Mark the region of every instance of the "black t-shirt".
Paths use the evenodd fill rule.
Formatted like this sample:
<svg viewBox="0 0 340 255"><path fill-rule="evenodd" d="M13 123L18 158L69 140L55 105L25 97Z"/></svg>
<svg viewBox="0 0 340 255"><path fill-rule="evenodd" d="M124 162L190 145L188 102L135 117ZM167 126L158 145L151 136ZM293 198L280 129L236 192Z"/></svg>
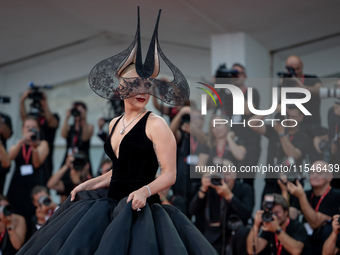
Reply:
<svg viewBox="0 0 340 255"><path fill-rule="evenodd" d="M329 192L324 198L320 204L318 212L322 213L331 217L336 214L339 214L340 196L340 190L335 188L331 188ZM312 194L313 194L312 190L310 190L305 192L308 200L311 205L312 208L315 209L319 201L321 196L316 196L314 195L312 200ZM299 210L301 210L300 205L298 199L294 199L291 204L291 206Z"/></svg>
<svg viewBox="0 0 340 255"><path fill-rule="evenodd" d="M286 157L286 156L281 145L280 137L274 128L268 125L266 125L266 133L264 134L269 140L267 159L267 163L274 166L275 161L275 157L278 164L281 164L282 162ZM296 165L299 165L304 158L306 153L308 150L310 145L308 136L302 131L300 129L293 135L287 135L288 138L294 146L295 147L301 151L302 155L300 159L296 160Z"/></svg>
<svg viewBox="0 0 340 255"><path fill-rule="evenodd" d="M294 220L290 220L290 222L286 230L287 235L288 235L295 240L304 243L304 247L301 254L304 255L309 254L310 250L310 246L309 241L306 230L305 229L302 223L299 222ZM274 254L277 254L277 248L275 242L275 234L271 232L263 231L260 233L260 237L268 241L268 243L267 247L269 246L272 241L273 244ZM281 255L290 254L282 245L282 248Z"/></svg>
<svg viewBox="0 0 340 255"><path fill-rule="evenodd" d="M11 131L11 135L12 133L12 125L10 116L9 116L5 114L0 112L1 120L4 123L8 126ZM7 139L6 139L1 135L0 134L0 139L5 148L6 149L7 149L6 144ZM1 126L1 122L0 124Z"/></svg>

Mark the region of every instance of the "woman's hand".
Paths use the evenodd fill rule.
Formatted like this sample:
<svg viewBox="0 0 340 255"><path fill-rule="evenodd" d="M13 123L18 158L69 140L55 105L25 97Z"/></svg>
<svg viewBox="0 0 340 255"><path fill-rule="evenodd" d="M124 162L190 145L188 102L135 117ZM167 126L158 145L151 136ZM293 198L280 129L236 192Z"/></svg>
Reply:
<svg viewBox="0 0 340 255"><path fill-rule="evenodd" d="M132 206L131 206L133 210L137 210L142 208L145 207L146 203L146 200L149 195L148 191L146 187L142 187L142 188L138 190L131 193L130 194L127 200L128 203L131 199L132 201Z"/></svg>
<svg viewBox="0 0 340 255"><path fill-rule="evenodd" d="M74 201L76 194L81 191L86 190L86 186L85 182L83 183L82 183L77 186L72 190L70 194L71 194L71 198L70 201Z"/></svg>

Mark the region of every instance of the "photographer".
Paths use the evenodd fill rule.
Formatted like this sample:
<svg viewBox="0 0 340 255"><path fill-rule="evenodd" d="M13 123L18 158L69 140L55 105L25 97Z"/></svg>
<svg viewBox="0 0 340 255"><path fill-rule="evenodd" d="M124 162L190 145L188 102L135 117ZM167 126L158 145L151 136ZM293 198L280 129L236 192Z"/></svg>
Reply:
<svg viewBox="0 0 340 255"><path fill-rule="evenodd" d="M62 127L61 134L66 140L67 144L67 148L65 154L64 159L62 164L64 164L66 160L67 156L69 152L76 153L81 151L85 153L89 161L90 171L91 176L92 174L92 170L89 155L90 144L90 140L93 134L94 129L94 125L87 123L87 108L85 102L77 101L72 103L72 109L68 109L66 113L65 119ZM69 126L69 120L72 115L73 117L73 124Z"/></svg>
<svg viewBox="0 0 340 255"><path fill-rule="evenodd" d="M340 216L339 214L337 214L333 216L332 227L332 232L326 241L323 246L322 253L324 255L333 255L338 254L338 253L340 250L340 238L339 234L340 224L339 220Z"/></svg>
<svg viewBox="0 0 340 255"><path fill-rule="evenodd" d="M50 196L46 187L44 186L36 186L32 189L31 194L32 204L36 207L35 214L31 221L32 227L31 225L31 229L30 236L31 236L37 231L58 208L57 204L54 203Z"/></svg>
<svg viewBox="0 0 340 255"><path fill-rule="evenodd" d="M24 218L20 215L14 213L11 206L8 201L4 196L0 195L0 250L0 254L5 255L12 255L16 254L19 249L21 248L25 241L26 231L26 223Z"/></svg>
<svg viewBox="0 0 340 255"><path fill-rule="evenodd" d="M57 113L51 113L48 105L47 98L45 94L38 90L38 87L33 87L25 92L24 92L20 100L20 115L23 122L28 115L35 116L40 126L40 136L41 140L46 140L48 144L49 150L49 154L46 161L46 166L44 166L44 181L46 182L52 174L53 170L53 160L54 142L56 131L59 125L59 117ZM29 113L27 113L25 102L28 99L32 99L31 108Z"/></svg>
<svg viewBox="0 0 340 255"><path fill-rule="evenodd" d="M299 128L304 118L304 116L298 108L294 107L287 108L287 119L295 120L296 122L286 120L286 125L291 127L283 127L280 122L276 121L273 128L271 125L263 125L259 127L250 127L256 132L267 137L269 140L267 156L267 164L273 166L295 164L300 166L310 146L309 137ZM266 182L262 197L268 193L282 193L277 182L278 175L275 173L267 173L265 181ZM259 116L255 115L250 119L264 119L266 116ZM253 126L257 126L254 120ZM299 123L295 126L292 126L297 123Z"/></svg>
<svg viewBox="0 0 340 255"><path fill-rule="evenodd" d="M15 168L8 191L7 195L16 212L17 213L25 217L26 223L30 222L31 217L34 215L35 209L31 202L30 193L34 186L44 184L43 172L42 171L42 166L49 153L48 143L44 140L40 140L39 135L39 125L36 119L31 116L27 116L23 123L22 130L22 137L19 142L11 147L9 151L9 156L10 160L15 160Z"/></svg>
<svg viewBox="0 0 340 255"><path fill-rule="evenodd" d="M304 125L308 126L311 132L313 132L313 129L317 128L321 125L320 110L320 101L319 90L322 86L321 80L317 76L313 75L309 75L303 74L303 63L301 59L297 56L292 55L287 58L286 63L286 67L290 73L286 74L283 74L284 80L281 86L285 87L286 86L292 86L306 89L311 92L311 99L303 105L313 114L309 116L305 116L304 121ZM285 85L286 82L290 85Z"/></svg>
<svg viewBox="0 0 340 255"><path fill-rule="evenodd" d="M297 198L292 201L290 209L290 217L296 220L301 211L304 217L305 226L308 233L311 237L311 243L314 254L321 254L322 246L325 241L328 237L330 233L329 229L325 226L325 222L331 220L334 215L339 213L340 197L340 190L331 187L330 183L332 179L332 173L330 172L328 163L321 161L316 161L309 169L310 184L312 189L305 192L299 181L294 184L290 182L287 182L287 188L289 193Z"/></svg>
<svg viewBox="0 0 340 255"><path fill-rule="evenodd" d="M56 190L61 197L61 203L63 203L69 195L74 188L74 187L87 180L91 178L89 171L89 164L88 159L85 153L81 152L79 153L69 154L64 165L60 169L58 172L51 176L47 184L47 188Z"/></svg>
<svg viewBox="0 0 340 255"><path fill-rule="evenodd" d="M236 181L236 172L230 172L226 171L219 176L214 177L214 175L207 173L201 179L201 186L191 202L189 208L190 214L199 214L200 212L204 212L205 218L205 223L204 234L207 239L221 255L226 254L226 249L231 237L242 225L246 225L251 217L251 213L254 205L253 190L248 184ZM223 166L230 166L233 164L228 160L223 160ZM231 220L238 217L238 220Z"/></svg>
<svg viewBox="0 0 340 255"><path fill-rule="evenodd" d="M253 226L247 238L247 250L248 254L258 254L263 251L261 254L282 254L280 255L289 254L309 254L309 246L307 234L303 226L300 222L293 220L288 217L288 203L281 195L277 194L267 195L263 203L263 207L267 211L260 210L256 213Z"/></svg>
<svg viewBox="0 0 340 255"><path fill-rule="evenodd" d="M195 179L190 179L190 164L197 164L198 158L196 150L199 145L205 143L206 139L206 135L202 129L204 123L201 115L196 109L192 109L188 106L183 106L173 119L170 125L171 130L175 136L177 144L177 174L176 183L171 187L175 195L183 197L186 201L188 203L199 186L199 182Z"/></svg>

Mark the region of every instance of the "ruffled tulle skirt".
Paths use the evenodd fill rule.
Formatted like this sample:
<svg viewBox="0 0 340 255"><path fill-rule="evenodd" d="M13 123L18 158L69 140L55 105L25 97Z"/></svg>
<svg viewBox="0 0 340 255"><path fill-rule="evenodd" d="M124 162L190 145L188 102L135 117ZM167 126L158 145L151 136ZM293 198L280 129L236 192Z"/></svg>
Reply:
<svg viewBox="0 0 340 255"><path fill-rule="evenodd" d="M178 255L185 254L218 254L205 238L196 228L186 216L173 206L156 204L147 205L139 212L131 210L131 201L127 204L125 198L118 202L110 198L104 197L95 192L86 192L77 193L77 202L70 202L69 197L43 226L31 238L20 250L17 254L44 254L48 255L55 254L79 254L83 255L90 254L104 255L109 254L121 255L132 254L174 254Z"/></svg>

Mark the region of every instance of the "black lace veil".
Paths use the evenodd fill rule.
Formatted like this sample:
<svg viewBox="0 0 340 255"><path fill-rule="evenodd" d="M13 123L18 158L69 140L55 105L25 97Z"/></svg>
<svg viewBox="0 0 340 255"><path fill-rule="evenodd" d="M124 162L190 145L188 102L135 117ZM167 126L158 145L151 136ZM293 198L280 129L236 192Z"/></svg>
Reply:
<svg viewBox="0 0 340 255"><path fill-rule="evenodd" d="M134 40L128 48L122 52L116 55L103 60L94 66L90 73L88 78L90 86L95 93L104 98L111 100L117 98L117 92L122 99L128 98L140 94L149 94L154 96L166 103L172 105L183 105L188 101L190 93L189 86L184 76L178 68L170 62L161 49L158 40L158 27L161 11L159 11L154 31L144 63L142 63L142 55L140 33L140 15L138 6L138 18L137 29ZM173 81L169 82L162 80L156 79L160 69L160 62L159 55L173 73ZM125 78L120 76L121 72L132 63L134 63L138 77L130 78Z"/></svg>

